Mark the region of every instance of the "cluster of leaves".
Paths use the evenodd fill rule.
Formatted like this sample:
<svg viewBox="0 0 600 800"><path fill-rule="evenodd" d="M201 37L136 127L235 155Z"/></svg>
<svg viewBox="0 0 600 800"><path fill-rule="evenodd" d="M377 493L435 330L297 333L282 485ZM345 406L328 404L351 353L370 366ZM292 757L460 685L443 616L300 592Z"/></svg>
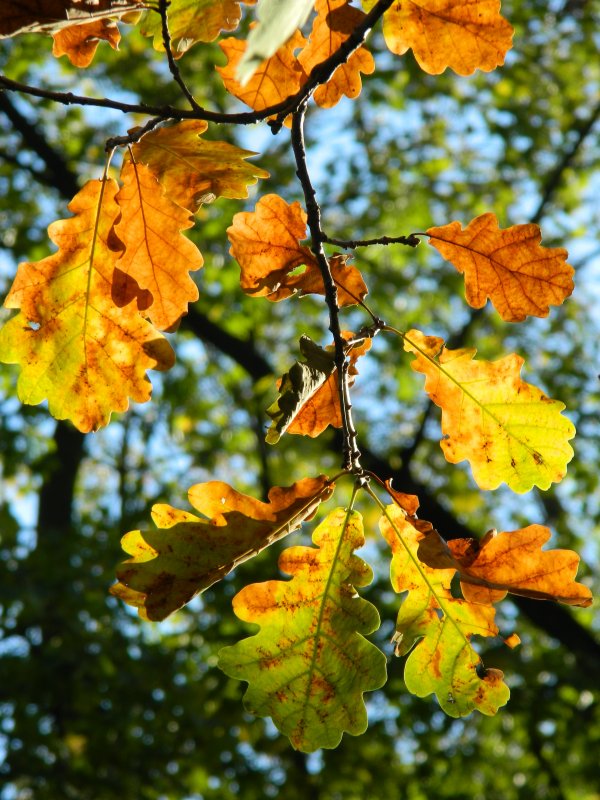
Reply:
<svg viewBox="0 0 600 800"><path fill-rule="evenodd" d="M475 359L474 349L448 349L440 338L387 325L367 307L364 275L340 253L325 254L324 243L348 247L394 242L415 247L423 236L463 275L468 305L481 309L489 299L503 320L517 323L529 316L544 317L571 294L573 272L564 249L542 247L539 226L527 223L501 230L493 213L482 214L463 228L458 221L399 237L342 243L325 235L304 157L303 120L309 98L325 109L361 92L361 74L372 74L376 64L362 42L373 23L383 16L383 35L391 52L401 55L411 48L422 70L435 75L449 68L462 75L499 66L512 43L512 27L500 14L497 0L396 4L366 0L362 11L346 0L258 2L257 24L246 39L225 38L219 43L229 62L219 70L227 91L253 109L250 115L217 115L200 108L180 77L176 62L194 44L238 27L241 4L227 0L174 0L153 5L136 0L61 3L36 0L6 3L0 17L0 36L29 31L53 34L55 56L66 55L76 67L90 65L99 39L117 46L120 22L138 25L168 57L171 71L192 111L149 109L150 122L109 144L110 156L102 179L89 181L68 206L73 216L50 225L49 235L59 251L35 263L22 263L4 305L19 310L0 331L0 359L21 365L18 398L33 405L47 399L50 412L87 433L108 423L111 413L150 399L149 369L168 370L175 360L164 332L173 332L198 292L189 274L203 266L202 254L186 235L200 206L221 197L243 199L265 171L247 162L251 153L224 142L202 139L208 120L233 123L268 119L275 133L288 124L307 210L272 193L260 197L253 211L236 213L228 231L231 253L240 265L240 287L246 295L276 302L307 294L325 296L334 343L322 347L306 336L300 340L301 358L277 381L278 397L266 411L272 421L266 440L275 445L285 433L317 437L330 425L342 429L345 453L341 472L331 480L323 475L270 490L268 503L259 502L218 481L190 488L189 501L201 516L161 504L153 508L155 529L126 533L122 547L131 557L119 567L113 593L135 607L144 619L162 620L237 567L312 518L341 479L355 482L350 507L332 510L313 532L314 547L291 547L280 556L279 566L292 580L247 585L233 600L237 617L260 626L259 633L221 651L220 666L229 675L249 683L245 704L254 714L268 715L301 751L337 746L343 733L361 734L367 723L363 694L384 684L386 656L363 637L379 627L379 612L356 591L371 582L371 568L353 553L365 540L361 516L353 508L358 491L366 494L380 509L380 530L391 551L391 585L403 597L396 624L396 654L405 656L405 686L418 697L434 694L447 714L460 718L475 709L490 716L509 699L501 671L484 667L471 636L497 637L494 604L508 593L583 606L591 604L589 589L574 581L579 557L568 551L542 549L551 532L540 525L448 544L418 513L418 500L361 467L349 400L359 361L379 332L399 337L415 371L425 375L425 392L442 410L442 450L449 463L469 462L476 485L489 491L504 483L519 494L560 481L572 456L573 424L561 413L565 406L519 378L523 360L515 353L492 362ZM340 328L340 312L351 305L363 309L370 319L356 333ZM109 177L110 161L116 145L126 148L118 180ZM371 486L377 483L393 502L386 506ZM300 29L314 11L307 40ZM3 88L20 88L1 78Z"/></svg>

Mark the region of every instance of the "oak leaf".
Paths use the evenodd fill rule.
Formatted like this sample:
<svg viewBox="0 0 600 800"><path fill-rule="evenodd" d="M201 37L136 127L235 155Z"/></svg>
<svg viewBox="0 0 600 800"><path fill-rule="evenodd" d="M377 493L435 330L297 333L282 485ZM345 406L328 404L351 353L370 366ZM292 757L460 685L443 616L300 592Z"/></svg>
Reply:
<svg viewBox="0 0 600 800"><path fill-rule="evenodd" d="M526 316L547 317L550 305L560 305L573 291L573 268L566 263L567 251L561 248L547 248L540 245L541 233L539 226L533 223L516 225L501 231L494 213L487 213L476 218L463 230L459 222L453 222L445 226L428 228L427 232L431 244L464 275L467 302L474 308L482 308L489 297L503 320L513 322L522 321Z"/></svg>
<svg viewBox="0 0 600 800"><path fill-rule="evenodd" d="M244 293L256 297L263 296L274 302L287 298L295 294L325 294L323 279L315 257L308 247L299 241L306 238L306 214L297 201L289 205L279 195L267 194L259 200L253 212L238 212L227 231L231 246L230 252L240 265L241 271L240 283ZM346 257L336 253L329 261L332 275L338 286L338 305L342 307L355 304L367 294L367 288L359 271L352 265L346 264Z"/></svg>
<svg viewBox="0 0 600 800"><path fill-rule="evenodd" d="M331 56L348 38L365 17L364 12L350 5L348 0L317 0L315 7L317 12L308 42L297 58L307 75L318 65ZM362 87L360 73L371 74L375 68L373 57L366 48L360 47L352 53L346 62L338 67L327 83L317 87L314 93L315 102L322 107L331 107L337 104L343 95L353 99L359 95Z"/></svg>
<svg viewBox="0 0 600 800"><path fill-rule="evenodd" d="M152 510L152 518L158 530L132 531L122 537L122 548L133 557L122 563L117 570L118 583L111 588L111 593L138 608L140 617L150 620L162 620L229 573L239 564L247 560L300 526L302 522L311 519L320 503L331 495L332 486L325 475L314 478L305 478L288 487L273 487L269 493L269 502L265 503L238 492L225 483L217 481L198 484L190 488L188 495L191 504L205 519L165 504L156 504Z"/></svg>
<svg viewBox="0 0 600 800"><path fill-rule="evenodd" d="M318 436L330 425L337 428L342 428L338 381L338 372L335 368L322 384L299 407L287 426L287 433L309 436L313 438ZM356 364L357 360L371 348L371 339L365 339L358 343L348 346L347 353L349 358L348 371L348 388L352 387L358 374ZM355 335L351 332L343 331L342 336L348 341L352 340ZM279 391L283 391L283 381ZM266 439L272 431L273 424ZM329 348L333 354L333 346Z"/></svg>
<svg viewBox="0 0 600 800"><path fill-rule="evenodd" d="M66 55L73 65L82 68L87 67L92 61L100 40L106 40L113 49L117 50L121 36L117 25L114 20L106 19L100 19L93 22L61 28L60 30L53 34L54 43L52 52L55 57Z"/></svg>
<svg viewBox="0 0 600 800"><path fill-rule="evenodd" d="M219 666L227 675L249 683L244 699L246 707L253 714L271 717L280 731L289 737L294 747L305 752L336 747L345 731L357 736L367 728L367 716L362 693L381 687L386 679L385 655L363 637L379 627L379 615L374 606L357 595L356 588L368 585L372 579L372 570L353 551L365 544L362 519L357 512L335 509L312 534L315 547L292 547L283 552L279 560L280 571L292 576L291 581L270 581L245 587L234 599L233 608L239 619L261 625L259 633L220 651Z"/></svg>
<svg viewBox="0 0 600 800"><path fill-rule="evenodd" d="M574 581L580 560L579 556L573 551L559 549L543 551L542 546L551 538L551 532L547 527L535 524L519 530L498 533L492 530L479 541L475 539L456 539L446 543L435 531L431 531L419 544L418 558L430 567L455 569L460 577L463 596L469 601L475 603L491 604L503 599L508 593L541 600L554 600L565 604L586 607L592 603L591 591L586 587Z"/></svg>
<svg viewBox="0 0 600 800"><path fill-rule="evenodd" d="M380 519L380 531L392 550L391 577L392 586L397 593L406 593L398 614L395 638L397 655L408 655L405 665L404 678L409 691L420 698L435 693L443 710L451 717L463 717L475 710L491 716L508 701L509 689L503 681L503 673L495 669L483 669L480 657L471 644L472 635L494 637L499 633L494 621L495 608L451 596L451 583L455 569L434 569L418 561L418 548L426 534L412 523L397 505L389 505Z"/></svg>
<svg viewBox="0 0 600 800"><path fill-rule="evenodd" d="M269 177L269 173L254 164L247 163L246 159L257 154L222 141L211 141L200 138L208 126L205 121L187 120L158 128L144 135L140 141L132 147L134 161L146 164L157 179L170 199L195 214L202 203L208 203L219 197L242 199L248 196L247 187L256 183L258 179Z"/></svg>
<svg viewBox="0 0 600 800"><path fill-rule="evenodd" d="M127 160L121 172L122 187L115 198L123 214L115 229L126 250L117 263L117 279L113 284L113 299L119 307L130 302L129 286L131 278L139 288L150 293L152 302L141 307L158 330L172 330L187 311L188 304L198 299L198 289L188 273L201 268L203 261L200 250L180 232L194 226L189 212L168 198L147 166Z"/></svg>
<svg viewBox="0 0 600 800"><path fill-rule="evenodd" d="M383 31L386 43L391 52L402 55L411 48L421 69L430 74L440 74L448 67L460 75L471 75L476 69L491 71L503 63L507 52L512 47L513 27L500 15L500 0L410 0L410 2L394 2L384 16ZM363 0L363 4L369 11L375 4L376 0Z"/></svg>
<svg viewBox="0 0 600 800"><path fill-rule="evenodd" d="M141 403L149 399L152 387L145 374L148 369L167 370L174 362L173 352L167 341L132 306L117 309L111 297L114 268L124 248L112 228L121 212L114 199L119 186L112 180L87 182L67 207L75 216L51 224L48 229L49 237L59 248L58 252L36 263L22 263L5 303L6 307L22 309L0 332L1 361L21 364L17 393L22 402L34 405L47 398L51 413L58 419L69 418L81 432L93 431L108 423L112 411L126 411L129 398Z"/></svg>
<svg viewBox="0 0 600 800"><path fill-rule="evenodd" d="M176 59L181 58L196 42L213 42L221 31L231 31L236 29L241 18L240 2L247 0L170 0L168 7L168 23L173 55ZM141 34L154 37L153 46L158 51L164 51L162 21L159 14L151 11L146 16L141 26Z"/></svg>
<svg viewBox="0 0 600 800"><path fill-rule="evenodd" d="M139 9L145 0L3 0L0 15L0 38L9 37L18 34L35 32L42 33L54 33L62 28L70 27L76 24L86 24L95 19L121 15Z"/></svg>
<svg viewBox="0 0 600 800"><path fill-rule="evenodd" d="M447 460L453 464L468 459L476 482L481 489L494 489L504 481L514 492L528 492L534 485L544 489L561 480L574 453L568 442L576 433L573 424L560 413L565 407L560 401L549 399L539 389L521 380L520 375L523 359L514 353L494 362L474 361L475 349L446 349L442 339L411 330L404 337L404 349L417 355L411 367L426 376L425 389L434 403L442 408L442 449Z"/></svg>
<svg viewBox="0 0 600 800"><path fill-rule="evenodd" d="M303 47L306 41L300 32L296 31L289 40L270 57L260 64L246 83L242 84L237 78L238 69L246 52L246 42L232 37L223 40L219 43L228 60L226 67L217 67L227 91L241 100L255 111L261 111L279 103L298 92L307 77L295 55L295 51Z"/></svg>

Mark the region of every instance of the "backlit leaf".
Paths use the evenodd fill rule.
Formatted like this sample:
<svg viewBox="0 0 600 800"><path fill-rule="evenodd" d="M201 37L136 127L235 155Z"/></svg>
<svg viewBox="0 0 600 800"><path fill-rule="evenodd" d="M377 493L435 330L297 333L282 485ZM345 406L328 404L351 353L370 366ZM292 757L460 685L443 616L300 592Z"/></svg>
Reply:
<svg viewBox="0 0 600 800"><path fill-rule="evenodd" d="M465 276L466 300L474 308L482 308L489 297L503 320L514 322L522 321L526 316L547 317L550 305L560 305L573 291L573 268L566 263L567 251L561 248L548 248L540 246L541 234L540 227L532 223L513 226L500 231L495 214L488 213L473 219L463 231L459 222L453 222L445 226L428 228L427 234L431 237L430 243Z"/></svg>
<svg viewBox="0 0 600 800"><path fill-rule="evenodd" d="M285 45L296 30L302 27L314 5L315 0L258 0L257 13L259 22L250 32L244 52L233 77L243 86L247 85L250 80L263 62L272 56Z"/></svg>
<svg viewBox="0 0 600 800"><path fill-rule="evenodd" d="M298 56L299 61L308 76L313 68L327 59L344 43L357 26L361 23L365 16L363 12L349 4L348 0L317 0L316 5L317 14L308 43ZM360 73L371 74L375 68L373 57L363 46L354 51L347 61L338 67L328 82L317 87L314 93L314 99L321 107L331 107L338 103L343 95L353 99L359 95L362 87Z"/></svg>
<svg viewBox="0 0 600 800"><path fill-rule="evenodd" d="M279 568L293 578L289 581L270 581L245 587L233 600L234 611L240 619L261 625L259 633L220 651L219 666L226 674L249 683L244 699L247 710L259 716L270 716L280 731L289 737L294 747L305 752L336 747L345 731L356 736L367 728L367 716L362 693L382 687L386 677L385 656L363 636L379 628L379 616L375 607L357 595L356 588L368 585L372 579L371 568L352 552L364 544L362 519L358 513L337 508L320 524L313 534L315 547L292 547L281 553Z"/></svg>
<svg viewBox="0 0 600 800"><path fill-rule="evenodd" d="M267 194L259 200L253 212L241 212L235 215L231 225L227 230L231 246L230 252L239 263L241 270L240 282L244 293L256 297L263 296L272 301L279 301L295 294L324 294L324 283L315 257L308 247L299 241L306 238L306 214L298 202L287 204L279 195ZM354 304L368 293L360 272L354 266L346 264L346 256L332 255L329 261L332 274L338 285L338 303L340 307ZM303 271L297 268L303 265L307 266Z"/></svg>
<svg viewBox="0 0 600 800"><path fill-rule="evenodd" d="M92 20L104 17L120 15L134 10L142 5L143 0L3 0L0 12L0 38L12 36L21 33L35 32L54 33L62 28L79 24L87 24Z"/></svg>
<svg viewBox="0 0 600 800"><path fill-rule="evenodd" d="M236 29L241 18L240 0L170 0L167 13L167 17L173 55L177 60L197 42L210 42L217 38L221 31L231 31ZM154 36L153 47L159 51L164 51L161 16L155 12L148 12L141 26L142 35Z"/></svg>
<svg viewBox="0 0 600 800"><path fill-rule="evenodd" d="M66 55L74 66L85 68L91 63L100 40L106 40L116 51L121 37L118 27L113 20L105 19L100 19L93 22L61 28L60 30L53 34L54 43L52 52L55 57Z"/></svg>
<svg viewBox="0 0 600 800"><path fill-rule="evenodd" d="M403 678L409 691L420 698L435 693L442 709L451 717L463 717L475 710L487 715L493 715L508 701L509 691L503 680L503 673L495 669L483 669L480 657L471 644L472 635L494 637L499 633L494 621L495 611L493 607L470 602L452 596L451 585L454 569L434 569L420 562L417 555L419 545L426 534L413 525L397 505L389 505L380 519L380 530L392 549L391 578L392 586L397 593L406 593L397 618L395 639L397 655L408 655Z"/></svg>
<svg viewBox="0 0 600 800"><path fill-rule="evenodd" d="M258 179L269 177L269 173L253 164L247 163L246 159L256 154L222 141L211 141L200 138L209 125L203 121L188 120L169 125L165 125L146 134L133 148L134 159L147 165L159 182L170 199L194 213L202 203L212 202L217 197L241 199L248 197L247 187L256 183Z"/></svg>
<svg viewBox="0 0 600 800"><path fill-rule="evenodd" d="M126 250L117 263L113 298L118 305L124 305L131 301L129 279L133 279L138 287L151 293L151 301L146 315L159 330L170 330L187 311L187 304L198 299L198 290L188 272L201 268L203 261L199 249L180 232L193 226L190 213L166 196L149 168L143 164L137 164L127 160L121 172L123 185L116 198L123 216L115 229Z"/></svg>
<svg viewBox="0 0 600 800"><path fill-rule="evenodd" d="M494 489L504 481L515 492L528 492L534 485L544 489L561 480L574 453L568 442L576 433L573 424L561 414L565 404L548 398L539 389L521 380L520 375L523 359L514 353L494 362L474 361L475 349L446 349L442 339L411 330L404 338L404 349L417 355L411 367L426 376L425 389L434 403L442 408L442 449L447 460L453 464L468 459L476 482L482 489Z"/></svg>
<svg viewBox="0 0 600 800"><path fill-rule="evenodd" d="M152 387L146 376L147 369L168 369L173 363L173 353L167 341L140 315L133 304L118 309L111 297L114 270L124 248L112 229L121 212L114 199L118 189L116 181L88 181L68 206L74 217L52 223L48 230L50 238L59 248L58 252L36 263L22 263L4 305L22 310L0 330L1 361L21 364L18 394L23 403L36 404L47 398L51 413L58 419L68 418L83 432L94 430L108 423L112 411L124 411L128 406L128 397L140 403L149 399Z"/></svg>
<svg viewBox="0 0 600 800"><path fill-rule="evenodd" d="M503 64L507 51L512 47L513 27L500 15L500 0L410 0L410 2L395 2L385 14L383 28L386 44L393 53L403 55L410 47L421 69L430 74L440 74L448 67L460 75L471 75L476 69L490 71ZM369 11L375 4L376 0L363 0L363 4Z"/></svg>
<svg viewBox="0 0 600 800"><path fill-rule="evenodd" d="M122 548L133 557L122 563L117 570L118 583L111 588L111 593L138 608L141 617L150 620L162 620L226 575L239 564L247 560L300 526L302 522L312 518L319 504L330 496L333 487L325 476L306 478L288 487L275 487L270 490L268 504L233 490L228 484L218 481L198 484L190 488L188 495L191 504L203 517L162 504L153 506L152 517L157 529L128 532L122 539Z"/></svg>
<svg viewBox="0 0 600 800"><path fill-rule="evenodd" d="M586 587L574 581L580 560L579 556L572 551L559 549L543 551L542 546L551 538L551 531L543 525L531 525L525 528L509 532L490 531L482 540L470 539L455 539L447 543L433 530L420 542L418 556L421 561L434 568L453 568L459 573L464 597L471 602L489 604L501 600L509 593L541 600L553 600L570 605L588 607L592 601L591 591Z"/></svg>
<svg viewBox="0 0 600 800"><path fill-rule="evenodd" d="M232 37L223 40L219 43L228 60L226 67L217 67L227 91L241 100L256 111L260 111L284 100L298 91L306 79L306 75L300 64L294 55L295 51L303 47L306 41L300 32L296 31L290 39L266 60L260 63L248 81L243 84L237 80L238 68L246 51L246 42Z"/></svg>

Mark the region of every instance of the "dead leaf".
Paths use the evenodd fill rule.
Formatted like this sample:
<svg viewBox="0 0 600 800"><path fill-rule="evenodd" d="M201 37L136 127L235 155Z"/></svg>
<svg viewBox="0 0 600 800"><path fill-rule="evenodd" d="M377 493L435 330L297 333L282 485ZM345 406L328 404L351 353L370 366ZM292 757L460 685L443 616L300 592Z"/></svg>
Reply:
<svg viewBox="0 0 600 800"><path fill-rule="evenodd" d="M567 550L542 550L543 545L551 538L551 531L543 525L531 525L525 528L509 532L490 532L480 541L473 539L457 539L446 542L433 530L419 543L418 558L432 568L453 568L459 573L463 595L468 602L490 604L502 600L508 593L540 600L552 600L570 605L586 607L592 604L592 595L587 587L574 581L580 559L575 552Z"/></svg>
<svg viewBox="0 0 600 800"><path fill-rule="evenodd" d="M53 34L54 43L52 52L55 57L66 55L71 63L75 66L81 68L87 67L92 61L100 40L106 40L114 50L118 49L121 36L117 25L114 20L106 19L101 19L88 23L65 27Z"/></svg>
<svg viewBox="0 0 600 800"><path fill-rule="evenodd" d="M522 321L526 316L547 317L550 305L560 305L573 291L573 268L566 263L567 251L561 248L547 248L540 245L541 233L539 226L533 223L517 225L501 230L494 214L487 213L476 218L462 231L459 221L444 226L428 228L427 234L431 239L430 243L465 276L466 300L473 308L482 308L489 297L503 320L513 322Z"/></svg>
<svg viewBox="0 0 600 800"><path fill-rule="evenodd" d="M80 24L86 24L96 19L124 14L140 8L144 0L3 0L0 15L0 38L8 37L24 33L54 33L62 28Z"/></svg>
<svg viewBox="0 0 600 800"><path fill-rule="evenodd" d="M307 75L318 65L331 56L348 38L365 17L364 12L350 5L348 0L317 0L315 7L317 13L308 42L297 58ZM343 95L353 99L359 95L362 87L360 73L370 74L374 72L375 64L372 56L364 46L354 51L347 61L338 67L328 82L317 87L314 93L314 99L320 107L331 107L337 104Z"/></svg>
<svg viewBox="0 0 600 800"><path fill-rule="evenodd" d="M237 566L288 534L313 517L320 503L331 495L334 487L323 474L315 478L305 478L288 487L273 487L269 492L269 502L265 503L238 492L227 484L219 481L198 484L190 488L188 495L191 505L207 519L161 504L153 506L152 517L158 530L128 532L122 539L123 549L133 557L122 563L117 570L118 583L111 588L111 593L138 608L142 619L162 620L229 573Z"/></svg>
<svg viewBox="0 0 600 800"><path fill-rule="evenodd" d="M500 15L500 0L410 0L410 2L395 2L384 15L383 31L386 43L391 52L401 55L411 48L421 69L430 74L440 74L448 67L460 75L471 75L476 69L490 71L503 64L507 51L512 47L513 27ZM374 5L376 0L363 0L363 4L369 11Z"/></svg>
<svg viewBox="0 0 600 800"><path fill-rule="evenodd" d="M202 255L195 245L180 232L194 226L189 212L169 199L148 167L126 160L121 171L122 188L115 198L123 214L115 229L126 250L117 263L119 274L133 279L140 288L150 293L152 301L147 307L147 315L158 330L171 330L187 312L188 304L198 299L198 290L189 273L200 268L203 263ZM113 283L113 299L118 306L126 305L131 298L127 295L127 282Z"/></svg>
<svg viewBox="0 0 600 800"><path fill-rule="evenodd" d="M269 177L269 173L253 164L247 163L246 159L257 154L222 141L211 141L200 138L208 126L205 121L186 120L157 128L147 134L132 148L135 161L146 164L160 183L169 198L194 214L202 203L210 203L218 197L241 199L248 197L247 187L256 183L258 179Z"/></svg>
<svg viewBox="0 0 600 800"><path fill-rule="evenodd" d="M241 271L240 283L244 293L256 297L263 296L274 302L282 300L296 294L325 294L323 279L315 257L308 247L299 243L306 238L306 214L298 202L287 204L279 195L267 194L260 199L253 212L241 212L235 215L227 231L231 246L230 252L240 265ZM337 304L341 307L354 304L367 294L367 288L359 271L354 266L346 264L346 257L336 254L329 261L334 279L339 285Z"/></svg>

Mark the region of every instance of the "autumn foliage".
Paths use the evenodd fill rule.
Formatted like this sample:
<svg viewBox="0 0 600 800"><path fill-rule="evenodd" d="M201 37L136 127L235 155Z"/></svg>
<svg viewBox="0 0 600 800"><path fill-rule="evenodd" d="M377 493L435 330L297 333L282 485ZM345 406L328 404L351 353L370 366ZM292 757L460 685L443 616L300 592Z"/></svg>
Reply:
<svg viewBox="0 0 600 800"><path fill-rule="evenodd" d="M364 0L361 9L347 0L283 1L275 23L261 16L262 3L208 0L157 2L152 9L137 0L101 0L91 8L85 0L5 2L0 13L0 36L30 32L53 36L53 53L84 69L92 62L97 45L127 47L127 26L137 25L153 47L164 52L190 109L154 109L147 122L109 143L106 168L86 183L69 205L70 216L49 226L49 238L59 249L39 261L21 264L4 305L16 311L0 331L0 360L19 367L17 394L23 403L47 402L50 413L88 433L108 424L112 413L151 398L150 370L170 370L175 358L164 332L174 332L199 294L195 277L203 265L203 255L187 235L201 206L224 198L245 201L251 187L269 177L247 150L205 135L210 120L229 123L267 120L275 132L288 125L299 176L297 201L261 189L252 209L235 212L227 232L230 256L240 265L240 291L259 302L288 302L307 293L322 299L330 318L322 345L303 335L297 358L282 376L273 378L267 442L274 446L285 435L318 437L329 425L342 430L342 467L336 476L299 477L291 487L273 487L265 504L217 480L192 486L187 496L195 512L160 504L152 509L154 527L126 532L121 543L129 558L119 565L112 593L137 609L143 619L160 621L274 543L311 520L342 482L354 484L350 506L329 511L312 533L312 545L290 547L279 558L284 579L249 585L235 596L232 609L241 620L260 626L257 633L221 650L220 666L226 674L248 683L244 702L252 713L269 716L295 747L305 751L337 746L343 733L360 734L368 727L363 695L385 684L387 656L365 638L380 626L379 611L358 592L370 583L373 571L354 551L365 543L362 516L354 507L361 496L378 507L380 532L389 552L391 588L401 596L394 638L396 656L405 656L405 687L420 698L434 693L445 713L458 718L474 710L494 715L510 696L501 671L484 665L472 637L498 638L494 604L509 594L582 606L591 604L590 590L575 580L579 556L560 549L543 550L551 531L534 523L520 530L450 541L417 516L418 500L361 467L351 400L353 384L377 334L395 337L398 356L425 378L424 390L441 412L441 449L449 463L468 462L474 482L484 491L506 484L514 493L547 488L563 478L573 454L570 442L576 432L561 403L520 377L524 359L512 352L492 361L477 358L474 349L446 347L442 338L385 324L365 303L370 278L338 251L330 251L304 157L303 122L308 102L330 109L344 96L354 99L377 66L365 43L370 28L382 18L384 39L392 54L403 57L410 49L421 69L434 76L449 68L461 76L494 69L503 63L514 33L497 0L424 0L410 3ZM453 221L396 239L412 247L425 240L465 278L466 303L477 309L489 301L503 320L515 323L532 316L545 317L573 292L573 272L564 249L542 247L540 227L530 222L501 229L492 211L464 223ZM183 82L176 64L192 46L234 31L218 41L227 63L217 67L226 90L251 111L219 115L200 108ZM349 332L340 320L348 307L366 314L362 327ZM291 33L278 40L293 14L303 17ZM247 37L238 27L244 14L251 22ZM0 88L15 89L3 78Z"/></svg>

